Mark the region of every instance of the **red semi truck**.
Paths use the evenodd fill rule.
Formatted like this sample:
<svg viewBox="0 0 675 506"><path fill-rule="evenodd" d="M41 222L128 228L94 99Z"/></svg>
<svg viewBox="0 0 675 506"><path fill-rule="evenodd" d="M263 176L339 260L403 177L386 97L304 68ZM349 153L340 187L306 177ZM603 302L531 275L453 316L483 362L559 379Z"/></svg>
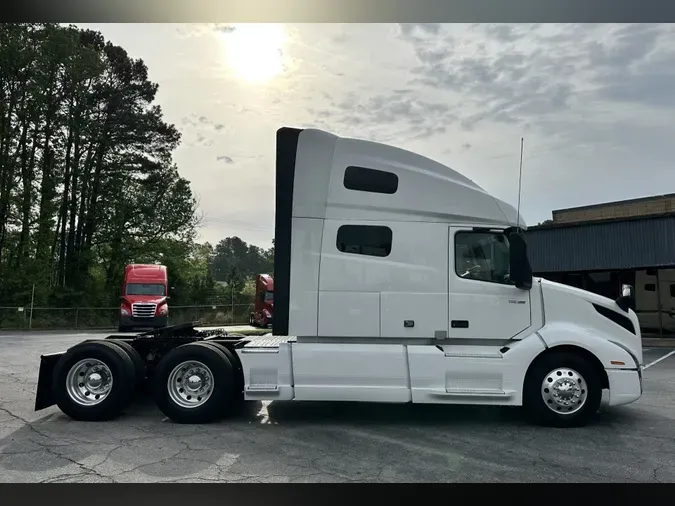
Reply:
<svg viewBox="0 0 675 506"><path fill-rule="evenodd" d="M261 274L256 277L255 288L255 295L254 310L250 315L250 322L250 326L271 327L273 322L274 290L274 281L271 275L265 274Z"/></svg>
<svg viewBox="0 0 675 506"><path fill-rule="evenodd" d="M124 273L124 279L122 287L118 330L122 332L138 328L157 328L166 327L168 323L168 282L167 269L164 265L146 264L131 264L126 266Z"/></svg>

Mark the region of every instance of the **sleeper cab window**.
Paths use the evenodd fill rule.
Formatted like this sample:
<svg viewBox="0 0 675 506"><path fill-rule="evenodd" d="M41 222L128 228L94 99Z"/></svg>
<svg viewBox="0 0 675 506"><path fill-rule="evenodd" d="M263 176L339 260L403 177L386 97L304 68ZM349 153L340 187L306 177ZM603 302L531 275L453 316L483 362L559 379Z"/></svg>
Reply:
<svg viewBox="0 0 675 506"><path fill-rule="evenodd" d="M504 234L489 232L458 232L455 236L455 272L460 278L503 284L511 284L510 277L510 261L508 240Z"/></svg>
<svg viewBox="0 0 675 506"><path fill-rule="evenodd" d="M346 189L373 193L390 194L396 193L398 186L399 180L397 175L391 172L354 166L350 166L345 170L343 184Z"/></svg>
<svg viewBox="0 0 675 506"><path fill-rule="evenodd" d="M341 225L337 232L336 247L340 252L361 255L381 257L386 257L390 254L392 246L392 230L388 227L384 226L362 225Z"/></svg>

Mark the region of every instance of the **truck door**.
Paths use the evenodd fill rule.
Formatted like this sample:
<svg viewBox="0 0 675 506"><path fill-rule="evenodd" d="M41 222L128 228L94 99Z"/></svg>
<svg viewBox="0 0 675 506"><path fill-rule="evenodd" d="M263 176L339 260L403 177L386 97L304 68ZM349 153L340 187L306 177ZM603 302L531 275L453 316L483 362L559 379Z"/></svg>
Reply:
<svg viewBox="0 0 675 506"><path fill-rule="evenodd" d="M501 232L479 231L450 227L449 240L449 281L448 285L449 317L448 334L449 338L508 339L520 333L531 325L531 317L530 292L515 287L509 280L509 257L508 240Z"/></svg>

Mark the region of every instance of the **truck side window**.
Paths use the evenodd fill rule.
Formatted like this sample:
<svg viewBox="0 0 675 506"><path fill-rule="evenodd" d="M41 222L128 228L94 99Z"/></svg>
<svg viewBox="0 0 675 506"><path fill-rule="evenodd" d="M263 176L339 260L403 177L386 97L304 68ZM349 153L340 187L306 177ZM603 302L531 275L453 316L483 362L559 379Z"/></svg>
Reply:
<svg viewBox="0 0 675 506"><path fill-rule="evenodd" d="M509 243L505 235L501 233L485 232L458 232L455 236L455 272L460 278L505 284L511 284L510 275Z"/></svg>
<svg viewBox="0 0 675 506"><path fill-rule="evenodd" d="M392 231L389 227L381 226L344 225L338 228L336 246L339 251L346 253L381 257L385 257L390 254L392 246Z"/></svg>
<svg viewBox="0 0 675 506"><path fill-rule="evenodd" d="M346 189L360 191L375 193L392 194L396 193L399 181L397 175L390 172L360 167L350 166L345 170L343 183Z"/></svg>

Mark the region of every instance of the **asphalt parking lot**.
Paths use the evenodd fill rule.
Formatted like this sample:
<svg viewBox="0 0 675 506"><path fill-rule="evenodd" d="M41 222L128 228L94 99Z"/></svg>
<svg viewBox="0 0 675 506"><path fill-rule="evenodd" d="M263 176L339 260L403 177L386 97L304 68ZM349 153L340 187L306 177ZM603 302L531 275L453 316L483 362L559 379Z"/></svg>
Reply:
<svg viewBox="0 0 675 506"><path fill-rule="evenodd" d="M645 365L661 360L644 370L644 396L632 405L610 408L603 406L594 424L580 429L553 429L531 426L522 417L520 410L511 408L313 403L251 403L243 415L217 424L205 426L180 426L167 421L151 403L140 402L114 422L86 423L72 421L54 407L35 414L33 404L40 354L59 351L93 334L50 334L0 333L0 482L503 482L675 482L675 351L662 348L645 349Z"/></svg>

